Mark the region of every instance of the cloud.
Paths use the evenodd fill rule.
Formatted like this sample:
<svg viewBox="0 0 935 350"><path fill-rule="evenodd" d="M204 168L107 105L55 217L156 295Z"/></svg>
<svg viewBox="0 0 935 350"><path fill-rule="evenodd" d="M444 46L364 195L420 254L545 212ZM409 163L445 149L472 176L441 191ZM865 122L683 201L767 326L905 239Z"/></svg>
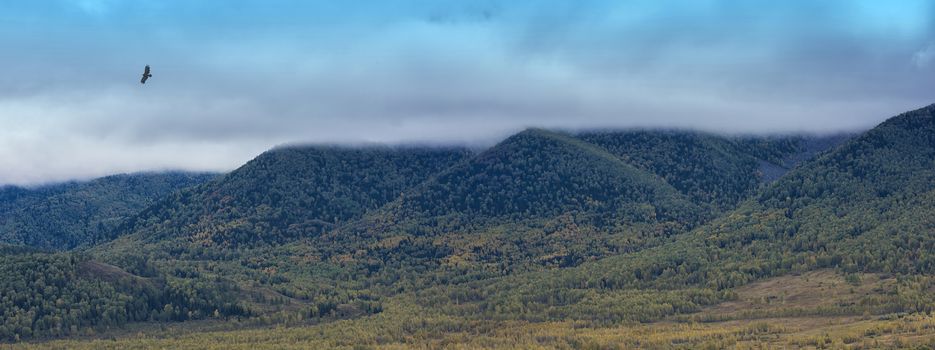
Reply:
<svg viewBox="0 0 935 350"><path fill-rule="evenodd" d="M912 61L915 66L921 69L924 69L929 67L935 59L935 42L922 49L916 52L912 57Z"/></svg>
<svg viewBox="0 0 935 350"><path fill-rule="evenodd" d="M149 1L88 3L102 15L74 12L77 0L61 0L62 7L41 6L33 2L0 5L0 45L17 55L0 55L0 63L8 69L0 83L0 183L30 183L103 175L113 172L173 168L217 170L234 168L268 147L285 143L423 142L489 144L511 132L532 126L571 129L606 127L678 127L720 132L829 132L870 127L889 116L932 102L935 85L929 70L920 71L920 52L930 62L933 3L909 1L882 10L883 1L790 1L763 3L720 0L672 2L644 1L393 1L360 3L321 1ZM143 87L137 79L144 64L152 64L154 77Z"/></svg>

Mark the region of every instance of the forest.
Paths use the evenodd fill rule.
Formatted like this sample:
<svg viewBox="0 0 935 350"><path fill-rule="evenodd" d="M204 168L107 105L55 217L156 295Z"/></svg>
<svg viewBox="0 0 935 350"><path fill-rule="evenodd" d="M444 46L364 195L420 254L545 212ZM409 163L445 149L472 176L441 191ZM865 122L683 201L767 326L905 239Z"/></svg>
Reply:
<svg viewBox="0 0 935 350"><path fill-rule="evenodd" d="M0 339L25 347L48 348L202 347L235 348L260 341L272 348L335 347L409 348L449 346L523 348L694 348L753 347L764 342L780 347L935 347L935 105L890 118L875 128L853 137L781 136L728 136L676 130L618 130L571 132L529 129L488 148L295 146L272 149L230 173L210 176L173 174L174 179L109 186L81 184L82 190L3 188L0 193L0 300ZM43 228L16 212L58 217ZM74 216L94 218L73 223Z"/></svg>
<svg viewBox="0 0 935 350"><path fill-rule="evenodd" d="M93 335L97 331L122 326L130 322L153 321L182 321L213 317L247 316L251 313L236 298L234 284L219 279L207 280L180 279L164 276L145 278L129 274L115 267L92 261L90 256L83 253L50 253L15 247L1 247L0 254L0 338L13 342L32 337L53 336Z"/></svg>
<svg viewBox="0 0 935 350"><path fill-rule="evenodd" d="M217 174L169 172L165 173L147 173L115 175L84 182L74 182L30 188L7 186L0 187L0 242L46 249L64 250L93 245L113 238L114 230L124 220L151 205L161 198L177 190L197 185L212 179Z"/></svg>

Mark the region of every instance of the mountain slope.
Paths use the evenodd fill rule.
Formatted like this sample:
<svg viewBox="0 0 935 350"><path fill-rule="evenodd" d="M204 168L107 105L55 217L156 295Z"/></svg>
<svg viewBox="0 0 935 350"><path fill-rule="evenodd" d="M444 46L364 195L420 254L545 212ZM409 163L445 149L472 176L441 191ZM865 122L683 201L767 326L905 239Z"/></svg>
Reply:
<svg viewBox="0 0 935 350"><path fill-rule="evenodd" d="M601 147L628 163L658 175L698 205L711 207L717 211L733 209L738 203L755 192L763 180L759 168L761 163L781 163L784 157L798 153L807 139L800 137L755 137L740 138L681 131L609 131L577 134L578 138Z"/></svg>
<svg viewBox="0 0 935 350"><path fill-rule="evenodd" d="M764 142L753 146L714 136L663 132L611 133L597 145L566 134L532 129L513 136L477 155L450 149L351 149L324 147L281 149L268 152L219 180L176 195L144 211L119 231L130 233L114 244L95 249L110 262L130 269L135 253L166 261L168 269L180 259L243 259L242 266L273 267L284 270L282 257L301 255L331 275L335 267L374 278L409 276L415 281L436 278L451 266L480 274L476 278L544 268L568 267L599 258L659 245L714 217L719 209L707 201L731 201L718 196L739 195L758 185L755 154L772 160L795 150L794 141ZM744 186L736 191L719 183L708 193L672 187L669 182L684 184L699 176L698 169L711 170L703 174L712 178L743 178ZM693 157L673 157L666 155L669 146L694 150ZM642 145L648 149L630 155L618 148L624 144ZM260 251L242 250L265 245L271 248ZM324 283L323 276L301 276ZM263 264L248 255L264 255ZM715 159L716 166L704 168L709 159ZM302 274L320 270L308 268Z"/></svg>
<svg viewBox="0 0 935 350"><path fill-rule="evenodd" d="M272 150L216 181L172 195L146 210L117 230L123 236L90 251L97 258L142 276L147 268L183 280L232 280L242 288L268 290L268 314L303 320L375 314L401 300L460 317L540 320L547 319L653 320L667 315L695 311L705 305L730 298L729 288L768 274L755 271L763 265L755 258L721 259L735 252L706 249L704 235L691 232L762 186L757 171L761 161L777 162L801 150L795 139L733 139L707 135L612 133L591 140L543 130L526 130L477 155L460 149L303 147ZM301 305L308 310L291 310L289 305Z"/></svg>
<svg viewBox="0 0 935 350"><path fill-rule="evenodd" d="M849 133L837 133L839 134L805 136L798 138L797 146L798 150L796 152L784 154L776 161L760 161L760 172L762 175L762 180L767 183L775 181L799 165L805 162L815 158L820 154L836 148L849 140L854 138L857 134Z"/></svg>
<svg viewBox="0 0 935 350"><path fill-rule="evenodd" d="M670 220L691 223L697 219L696 208L680 196L678 192L651 173L641 171L601 149L562 134L541 130L529 130L508 139L468 162L448 170L405 196L401 201L400 216L444 216L456 213L470 216L475 219L490 218L548 218L571 212L595 212L606 214L609 220L630 222L652 220Z"/></svg>
<svg viewBox="0 0 935 350"><path fill-rule="evenodd" d="M816 252L812 256L825 265L839 265L850 270L935 273L935 237L932 233L935 226L935 186L935 104L892 118L858 138L807 166L794 171L758 196L752 210L757 212L756 217L729 223L744 228L714 233L732 238L749 237L753 228L748 225L753 222L772 227L764 232L782 240L784 251L793 254L801 252Z"/></svg>
<svg viewBox="0 0 935 350"><path fill-rule="evenodd" d="M376 208L398 197L401 192L471 155L469 151L457 148L398 148L378 147L357 149L318 146L281 148L264 153L240 168L212 182L171 196L150 207L118 229L122 234L133 234L135 239L152 242L168 238L182 238L200 245L234 246L281 242L300 237L315 236L347 221L361 216L368 210Z"/></svg>
<svg viewBox="0 0 935 350"><path fill-rule="evenodd" d="M636 250L648 245L656 244L709 218L711 212L696 205L656 175L636 168L598 147L564 134L533 129L515 135L466 162L457 165L435 176L386 206L328 235L316 244L326 257L357 251L364 252L358 260L379 261L378 266L409 269L408 264L431 266L454 264L469 269L483 269L504 273L517 269L537 268L546 265L569 266L619 251Z"/></svg>
<svg viewBox="0 0 935 350"><path fill-rule="evenodd" d="M179 189L199 184L209 180L215 174L173 173L147 173L145 174L117 175L88 181L51 185L30 189L15 187L0 188L0 243L24 245L47 249L69 249L82 245L90 244L109 238L110 232L125 218L147 207L161 197Z"/></svg>
<svg viewBox="0 0 935 350"><path fill-rule="evenodd" d="M761 278L824 268L836 268L844 273L865 272L895 273L901 275L899 288L884 296L874 296L851 308L842 308L839 313L856 312L930 311L935 309L935 279L925 277L935 273L935 166L935 109L935 105L897 116L814 160L804 163L732 211L666 244L630 254L623 254L573 268L506 277L490 284L466 286L482 301L475 313L490 312L523 301L526 318L581 318L611 320L631 319L649 320L671 314L699 311L701 306L731 299L731 289ZM641 300L641 308L625 307L634 300ZM444 293L458 293L449 288Z"/></svg>

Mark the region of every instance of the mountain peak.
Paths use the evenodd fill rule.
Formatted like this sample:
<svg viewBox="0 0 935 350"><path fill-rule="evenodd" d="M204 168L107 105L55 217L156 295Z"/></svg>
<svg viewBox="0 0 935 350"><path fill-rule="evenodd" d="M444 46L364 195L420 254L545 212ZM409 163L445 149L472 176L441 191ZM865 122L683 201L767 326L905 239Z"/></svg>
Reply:
<svg viewBox="0 0 935 350"><path fill-rule="evenodd" d="M403 215L430 216L442 216L454 213L479 217L521 216L538 218L549 217L573 211L587 212L594 211L629 220L642 221L677 217L681 217L685 208L697 209L673 188L654 174L637 169L597 146L561 133L539 129L528 129L510 137L467 162L458 165L439 175L407 197L404 205L411 213ZM645 203L654 203L654 206L636 208Z"/></svg>
<svg viewBox="0 0 935 350"><path fill-rule="evenodd" d="M923 128L928 129L935 128L935 104L934 104L911 111L903 113L880 124L880 127L892 126L907 129L916 129Z"/></svg>
<svg viewBox="0 0 935 350"><path fill-rule="evenodd" d="M195 237L204 244L238 245L262 242L279 242L300 237L314 236L344 222L361 217L365 211L375 209L396 198L400 193L473 154L464 148L402 147L386 147L297 146L276 148L262 154L236 170L211 183L169 198L129 220L123 229L139 238L164 236L168 233L182 237ZM180 218L172 215L178 211L190 214Z"/></svg>

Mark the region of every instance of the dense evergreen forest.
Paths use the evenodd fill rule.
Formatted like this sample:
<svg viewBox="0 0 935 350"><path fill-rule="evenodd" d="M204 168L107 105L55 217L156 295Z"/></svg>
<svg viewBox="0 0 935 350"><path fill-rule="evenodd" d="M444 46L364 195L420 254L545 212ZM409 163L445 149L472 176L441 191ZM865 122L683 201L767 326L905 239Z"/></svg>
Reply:
<svg viewBox="0 0 935 350"><path fill-rule="evenodd" d="M186 320L209 327L217 319L222 331L285 324L337 337L342 326L374 345L494 331L495 324L527 335L535 325L601 330L643 322L717 322L765 317L879 317L880 322L907 315L924 324L935 305L935 105L894 117L861 135L818 138L805 136L734 137L683 131L634 130L570 133L528 129L478 153L463 148L302 146L270 150L231 173L206 181L193 181L180 191L168 190L138 210L92 209L88 216L110 218L91 235L87 228L105 219L83 220L63 241L24 239L6 241L26 247L5 247L2 252L0 295L1 338L13 341L101 333L129 322L164 325ZM807 304L768 282L783 277L816 295L812 277L834 282L834 302ZM0 191L0 214L22 210L41 213L22 204L30 190L9 187ZM780 329L758 328L738 330L737 336L779 334ZM0 232L8 237L39 237L27 231L7 228ZM574 348L586 346L569 339L535 339ZM32 248L81 248L55 254ZM755 300L737 311L725 305L740 305ZM102 187L100 198L115 195ZM766 292L750 286L772 285Z"/></svg>
<svg viewBox="0 0 935 350"><path fill-rule="evenodd" d="M137 213L172 192L208 181L216 175L212 174L176 173L163 173L116 175L85 182L76 182L28 188L10 186L0 187L0 244L24 245L48 249L70 249L83 245L88 245L113 238L114 228L126 218Z"/></svg>
<svg viewBox="0 0 935 350"><path fill-rule="evenodd" d="M718 211L732 209L739 202L754 193L762 181L760 165L764 163L783 166L787 157L804 151L805 139L792 137L736 138L727 138L697 133L654 131L634 131L630 132L595 132L578 135L582 140L598 145L628 163L656 174L688 197L698 205L707 205Z"/></svg>
<svg viewBox="0 0 935 350"><path fill-rule="evenodd" d="M146 239L184 237L205 245L233 246L283 242L297 238L319 234L355 218L396 198L405 190L425 180L434 174L470 156L472 152L459 148L396 148L382 147L359 149L309 147L276 149L265 153L238 169L206 185L175 193L131 218L116 230L121 234L135 234Z"/></svg>

